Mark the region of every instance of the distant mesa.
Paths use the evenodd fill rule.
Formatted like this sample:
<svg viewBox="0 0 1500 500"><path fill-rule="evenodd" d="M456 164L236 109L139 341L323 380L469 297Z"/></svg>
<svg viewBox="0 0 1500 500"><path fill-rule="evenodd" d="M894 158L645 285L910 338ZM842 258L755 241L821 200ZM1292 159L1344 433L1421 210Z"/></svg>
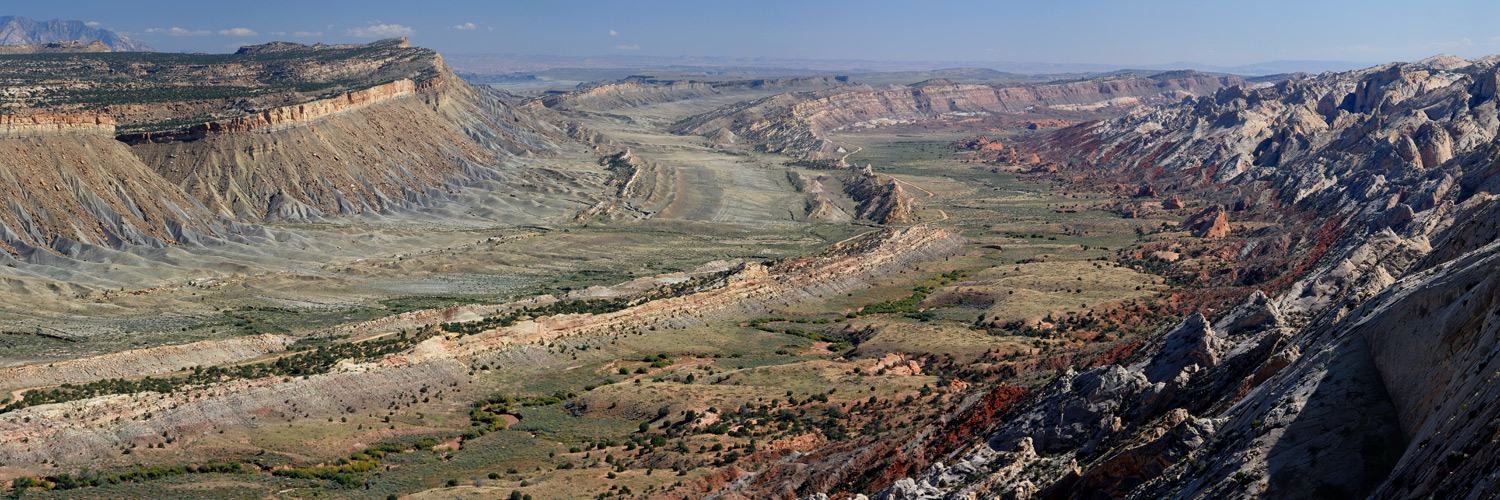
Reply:
<svg viewBox="0 0 1500 500"><path fill-rule="evenodd" d="M61 20L37 21L23 16L0 16L0 46L14 46L41 45L62 42L78 42L87 46L96 41L101 43L111 51L118 52L147 52L155 50L143 43L117 34L109 30L90 27L82 21L74 20ZM33 53L39 52L0 52L0 54ZM78 52L99 52L94 49Z"/></svg>
<svg viewBox="0 0 1500 500"><path fill-rule="evenodd" d="M0 45L0 54L36 54L59 53L100 53L113 51L100 40L95 40L86 44L78 41L67 41L28 45Z"/></svg>

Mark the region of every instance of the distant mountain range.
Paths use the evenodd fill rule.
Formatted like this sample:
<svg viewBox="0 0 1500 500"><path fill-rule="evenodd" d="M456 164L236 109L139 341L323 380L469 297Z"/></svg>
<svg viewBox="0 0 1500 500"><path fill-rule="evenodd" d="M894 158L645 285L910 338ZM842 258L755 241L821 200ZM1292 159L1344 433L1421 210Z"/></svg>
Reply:
<svg viewBox="0 0 1500 500"><path fill-rule="evenodd" d="M1378 63L1349 61L1281 60L1234 66L1227 66L1187 62L1147 65L1118 65L1086 63L1003 62L991 61L897 61L796 59L692 56L666 57L619 55L605 55L588 57L500 54L454 54L446 58L454 68L462 73L497 75L503 74L540 73L560 69L605 69L628 68L642 69L687 68L701 70L712 68L756 69L763 71L770 68L822 72L895 72L928 71L952 68L981 68L1022 75L1089 75L1115 73L1126 69L1140 71L1163 71L1189 69L1211 73L1257 76L1302 72L1315 74L1327 71L1347 71L1373 66Z"/></svg>
<svg viewBox="0 0 1500 500"><path fill-rule="evenodd" d="M71 41L76 41L86 44L96 40L101 42L113 51L127 51L138 52L155 50L145 44L117 34L109 30L90 27L85 22L74 20L57 20L41 21L19 16L0 16L0 45L29 45Z"/></svg>

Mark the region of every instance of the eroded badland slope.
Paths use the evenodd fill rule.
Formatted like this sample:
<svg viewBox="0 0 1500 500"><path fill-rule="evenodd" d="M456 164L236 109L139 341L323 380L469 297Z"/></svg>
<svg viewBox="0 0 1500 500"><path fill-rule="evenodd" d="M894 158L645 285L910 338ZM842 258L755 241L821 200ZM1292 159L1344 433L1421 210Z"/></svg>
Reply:
<svg viewBox="0 0 1500 500"><path fill-rule="evenodd" d="M435 52L391 40L348 46L258 45L231 55L64 53L0 55L0 67L18 76L0 121L0 233L9 295L56 311L8 311L0 373L0 479L59 498L171 496L657 498L1485 498L1497 495L1500 251L1497 60L1442 58L1253 85L1237 78L1178 73L1027 85L963 85L937 80L879 90L842 77L696 81L636 77L525 99L457 79ZM66 319L181 308L193 321L83 335ZM131 272L183 281L114 290Z"/></svg>

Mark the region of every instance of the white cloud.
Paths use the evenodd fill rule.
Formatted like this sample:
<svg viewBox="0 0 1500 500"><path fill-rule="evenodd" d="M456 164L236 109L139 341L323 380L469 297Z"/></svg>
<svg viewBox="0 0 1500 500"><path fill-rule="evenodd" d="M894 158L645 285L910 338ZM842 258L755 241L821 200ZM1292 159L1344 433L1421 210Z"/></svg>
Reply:
<svg viewBox="0 0 1500 500"><path fill-rule="evenodd" d="M613 48L620 50L639 50L641 46L637 45L618 45Z"/></svg>
<svg viewBox="0 0 1500 500"><path fill-rule="evenodd" d="M612 29L608 31L609 35L613 37L618 36L618 32L615 30Z"/></svg>
<svg viewBox="0 0 1500 500"><path fill-rule="evenodd" d="M144 31L149 34L159 34L171 36L201 36L211 34L210 30L189 30L178 27L170 28L149 28Z"/></svg>
<svg viewBox="0 0 1500 500"><path fill-rule="evenodd" d="M87 26L92 27L96 27L102 25L102 23L95 21L90 21L83 23Z"/></svg>
<svg viewBox="0 0 1500 500"><path fill-rule="evenodd" d="M468 22L453 26L452 25L452 29L461 30L474 30L478 28L473 22Z"/></svg>
<svg viewBox="0 0 1500 500"><path fill-rule="evenodd" d="M292 36L297 37L320 37L324 35L323 31L310 32L306 31L297 31L292 34Z"/></svg>
<svg viewBox="0 0 1500 500"><path fill-rule="evenodd" d="M347 36L367 38L376 38L406 36L413 34L414 30L409 27L397 24L373 24L369 26L361 28L351 28L344 31Z"/></svg>
<svg viewBox="0 0 1500 500"><path fill-rule="evenodd" d="M257 32L248 28L238 27L218 31L218 34L222 35L241 36L258 36Z"/></svg>
<svg viewBox="0 0 1500 500"><path fill-rule="evenodd" d="M371 24L371 26L362 27L362 29L352 29L344 30L344 35L353 36L359 36L359 38L389 38L389 36L407 36L417 32L410 27L399 24Z"/></svg>

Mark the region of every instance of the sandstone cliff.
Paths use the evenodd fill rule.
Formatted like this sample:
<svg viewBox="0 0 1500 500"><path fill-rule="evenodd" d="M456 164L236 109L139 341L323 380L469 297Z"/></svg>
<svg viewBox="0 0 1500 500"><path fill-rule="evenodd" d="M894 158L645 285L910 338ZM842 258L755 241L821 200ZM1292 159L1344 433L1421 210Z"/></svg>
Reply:
<svg viewBox="0 0 1500 500"><path fill-rule="evenodd" d="M1021 113L1035 106L1067 108L1128 107L1146 103L1174 102L1185 97L1207 94L1224 87L1244 84L1241 79L1186 73L1159 75L1151 78L1125 77L1051 84L1000 87L958 84L942 79L930 80L893 90L877 90L867 86L780 95L733 105L679 121L672 129L679 133L708 136L724 128L767 150L801 153L816 149L818 141L830 132L852 127L878 126L884 124L920 122L941 117Z"/></svg>

